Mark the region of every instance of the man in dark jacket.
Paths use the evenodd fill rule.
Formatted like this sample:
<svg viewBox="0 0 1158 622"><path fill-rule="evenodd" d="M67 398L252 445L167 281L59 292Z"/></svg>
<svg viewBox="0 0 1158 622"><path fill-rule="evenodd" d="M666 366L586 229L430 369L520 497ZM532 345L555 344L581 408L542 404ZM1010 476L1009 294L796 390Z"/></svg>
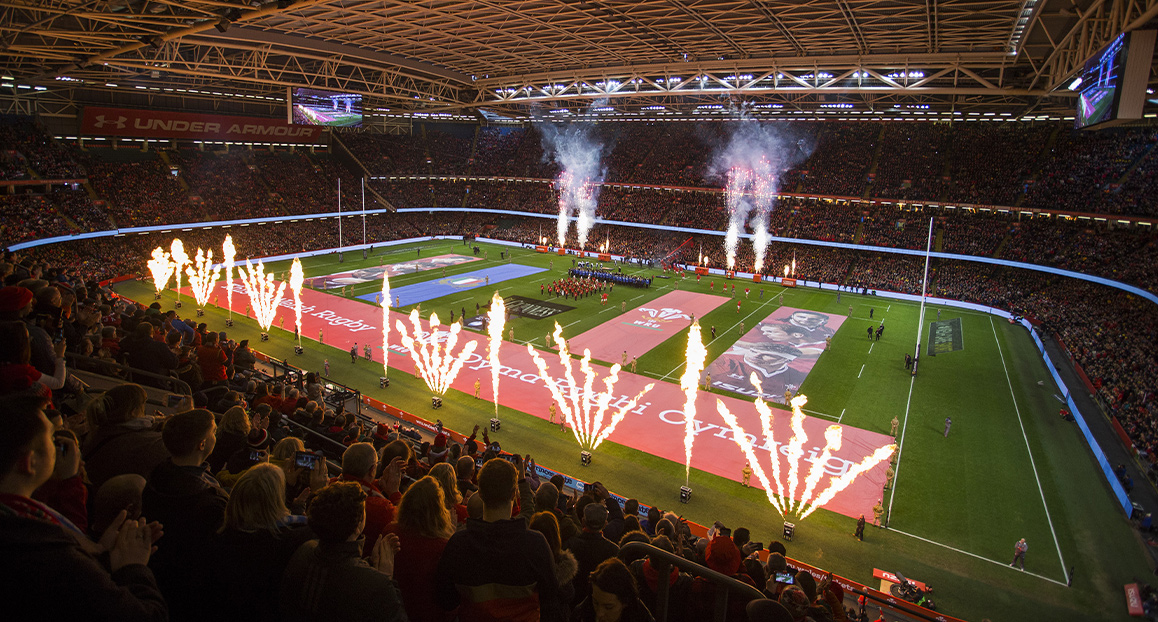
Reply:
<svg viewBox="0 0 1158 622"><path fill-rule="evenodd" d="M379 539L371 554L369 563L361 558L367 495L356 482L335 482L325 487L312 499L307 513L310 527L319 537L302 545L290 560L282 580L280 600L282 619L293 622L323 620L406 622L407 617L403 608L399 588L393 579L394 557L398 547L398 537L391 533Z"/></svg>
<svg viewBox="0 0 1158 622"><path fill-rule="evenodd" d="M489 622L501 620L516 622L554 622L566 619L554 573L554 563L550 547L541 533L527 529L525 517L511 518L516 490L522 474L506 460L496 458L487 462L478 474L478 493L484 505L481 519L469 518L466 528L452 535L445 547L435 575L436 599L447 612L459 608L459 619L463 622ZM527 494L528 505L534 504Z"/></svg>
<svg viewBox="0 0 1158 622"><path fill-rule="evenodd" d="M572 552L578 562L579 570L574 582L575 590L575 605L590 596L588 577L593 570L606 559L617 556L619 549L618 545L605 537L602 531L607 524L608 510L602 503L593 502L586 505L583 510L583 531L566 543L564 548Z"/></svg>
<svg viewBox="0 0 1158 622"><path fill-rule="evenodd" d="M171 456L152 471L142 497L143 514L165 524L164 546L152 559L150 565L167 600L171 605L173 619L201 619L207 602L203 580L210 560L205 558L206 545L223 523L228 495L213 476L208 473L204 464L216 445L216 425L213 413L202 408L174 415L166 423L161 437Z"/></svg>
<svg viewBox="0 0 1158 622"><path fill-rule="evenodd" d="M32 499L33 492L48 480L58 468L52 426L43 413L43 399L16 398L6 404L4 432L0 437L0 557L5 561L0 567L0 584L4 585L6 606L20 615L47 620L105 619L112 620L167 620L167 607L147 566L153 541L151 528L144 521L124 520L124 513L115 524L118 534L108 556L111 573L94 557L99 547L90 541L71 523L54 510ZM78 464L74 450L72 460L60 466L75 471Z"/></svg>
<svg viewBox="0 0 1158 622"><path fill-rule="evenodd" d="M154 327L149 322L142 322L137 328L133 340L127 340L127 362L129 366L156 374L166 375L178 366L179 362L176 355L163 343L154 340Z"/></svg>

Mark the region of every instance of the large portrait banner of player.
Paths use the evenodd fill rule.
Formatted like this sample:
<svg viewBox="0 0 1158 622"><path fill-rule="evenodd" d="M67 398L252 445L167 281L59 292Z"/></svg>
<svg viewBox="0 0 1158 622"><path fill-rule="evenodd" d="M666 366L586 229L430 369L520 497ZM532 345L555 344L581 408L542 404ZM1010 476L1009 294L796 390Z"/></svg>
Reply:
<svg viewBox="0 0 1158 622"><path fill-rule="evenodd" d="M762 383L764 400L785 403L785 391L790 390L795 394L825 348L827 339L833 335L846 318L843 316L786 307L781 307L736 341L731 348L712 362L706 370L715 388L755 397L757 392L748 379L754 371Z"/></svg>

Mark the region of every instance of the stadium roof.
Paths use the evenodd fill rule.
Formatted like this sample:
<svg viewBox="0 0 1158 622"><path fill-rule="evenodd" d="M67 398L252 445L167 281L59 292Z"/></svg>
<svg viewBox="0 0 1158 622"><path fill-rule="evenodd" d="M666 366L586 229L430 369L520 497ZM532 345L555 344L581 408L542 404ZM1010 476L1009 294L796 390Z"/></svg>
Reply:
<svg viewBox="0 0 1158 622"><path fill-rule="evenodd" d="M612 114L689 116L708 109L750 109L847 115L907 107L932 113L983 111L1021 116L1068 113L1074 104L1064 84L1085 59L1118 33L1146 26L1158 15L1158 0L648 0L637 2L560 0L512 1L432 0L418 3L382 0L0 0L0 100L13 112L69 115L79 106L96 103L284 115L287 86L363 93L371 114L410 116L414 114L522 119L531 114L567 114L596 108Z"/></svg>

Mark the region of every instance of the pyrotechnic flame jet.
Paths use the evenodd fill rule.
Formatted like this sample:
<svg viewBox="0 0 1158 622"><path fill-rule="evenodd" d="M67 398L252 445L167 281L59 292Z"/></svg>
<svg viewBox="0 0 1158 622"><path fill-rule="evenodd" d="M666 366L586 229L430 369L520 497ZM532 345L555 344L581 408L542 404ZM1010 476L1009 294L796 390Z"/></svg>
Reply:
<svg viewBox="0 0 1158 622"><path fill-rule="evenodd" d="M180 239L175 238L171 244L170 253L174 262L175 266L177 289L177 300L180 301L180 291L181 273L183 269L189 262L189 258L184 249L183 244Z"/></svg>
<svg viewBox="0 0 1158 622"><path fill-rule="evenodd" d="M701 373L705 365L707 354L706 349L702 342L701 328L697 320L693 322L689 332L685 358L686 356L685 370L680 379L681 388L684 392L685 398L684 412L685 416L685 435L684 439L685 459L685 485L690 486L690 465L694 440L694 423L696 415L696 403Z"/></svg>
<svg viewBox="0 0 1158 622"><path fill-rule="evenodd" d="M390 288L388 276L388 270L383 270L383 277L380 302L382 316L382 338L383 360L383 377L388 377L388 359L389 353L388 344L390 328L389 321L389 316Z"/></svg>
<svg viewBox="0 0 1158 622"><path fill-rule="evenodd" d="M298 339L298 345L300 346L302 327L302 323L301 318L302 312L301 293L304 282L304 277L302 265L299 258L295 257L291 268L289 285L294 295L294 301L295 317Z"/></svg>
<svg viewBox="0 0 1158 622"><path fill-rule="evenodd" d="M215 284L220 275L220 268L213 268L212 258L213 254L211 249L207 253L200 248L196 251L194 263L185 269L187 274L193 295L199 307L204 308L208 303Z"/></svg>
<svg viewBox="0 0 1158 622"><path fill-rule="evenodd" d="M618 424L643 396L655 386L651 383L612 414L606 425L604 423L621 367L618 363L612 366L609 373L603 378L604 390L599 393L592 392L596 374L590 363L591 355L590 350L585 350L580 365L584 378L583 389L576 383L573 371L573 362L562 334L562 327L555 323L554 339L559 348L559 359L564 371L568 392L564 390L548 369L546 363L529 342L527 348L536 365L540 377L551 393L565 422L570 424L572 432L581 448L592 451L613 433Z"/></svg>
<svg viewBox="0 0 1158 622"><path fill-rule="evenodd" d="M255 318L259 325L264 331L268 331L276 314L276 310L283 297L286 284L283 282L275 284L274 275L265 273L263 263L259 262L255 269L249 259L246 259L246 270L240 274L254 311Z"/></svg>
<svg viewBox="0 0 1158 622"><path fill-rule="evenodd" d="M468 342L457 355L452 354L458 341L461 325L457 323L451 325L449 331L445 333L445 347L439 348L439 320L436 313L431 315L428 331L423 332L418 309L413 309L409 317L413 330L413 337L401 320L395 322L403 344L409 351L421 376L431 391L440 396L445 394L465 363L477 346L477 342L473 341Z"/></svg>
<svg viewBox="0 0 1158 622"><path fill-rule="evenodd" d="M496 290L492 297L491 305L488 314L488 331L489 335L488 352L491 369L494 409L497 418L498 410L499 380L500 376L499 352L501 344L506 315L505 302Z"/></svg>
<svg viewBox="0 0 1158 622"><path fill-rule="evenodd" d="M223 253L227 299L227 303L230 321L232 318L232 278L235 262L236 250L233 243L231 235L227 235L223 244Z"/></svg>
<svg viewBox="0 0 1158 622"><path fill-rule="evenodd" d="M164 290L175 268L175 264L170 261L170 257L161 247L157 247L152 252L152 259L146 262L152 274L156 292L159 294Z"/></svg>

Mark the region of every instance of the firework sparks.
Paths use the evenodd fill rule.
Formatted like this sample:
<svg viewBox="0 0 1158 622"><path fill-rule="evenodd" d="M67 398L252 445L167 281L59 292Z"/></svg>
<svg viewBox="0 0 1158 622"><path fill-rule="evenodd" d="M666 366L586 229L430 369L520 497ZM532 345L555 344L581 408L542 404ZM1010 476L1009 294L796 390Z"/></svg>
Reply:
<svg viewBox="0 0 1158 622"><path fill-rule="evenodd" d="M304 283L304 277L302 265L299 258L295 258L291 267L289 284L294 296L294 304L298 342L300 346L300 338L302 326L302 322L301 318L302 314L301 291Z"/></svg>
<svg viewBox="0 0 1158 622"><path fill-rule="evenodd" d="M505 321L506 312L504 299L496 291L493 295L488 315L488 328L489 338L488 351L491 370L493 398L496 417L498 412L499 379L500 375L499 353Z"/></svg>
<svg viewBox="0 0 1158 622"><path fill-rule="evenodd" d="M185 251L183 244L180 239L175 238L171 244L170 253L175 267L177 291L177 300L180 301L180 291L181 273L184 268L189 262L189 257Z"/></svg>
<svg viewBox="0 0 1158 622"><path fill-rule="evenodd" d="M212 250L206 252L199 248L196 253L194 263L185 269L193 295L199 307L204 308L208 303L215 284L220 275L220 268L213 268L213 255Z"/></svg>
<svg viewBox="0 0 1158 622"><path fill-rule="evenodd" d="M705 364L707 352L702 342L701 329L698 321L693 321L688 337L685 370L680 379L680 384L685 394L684 412L685 416L685 435L684 439L685 459L685 475L686 485L690 486L690 466L694 437L694 424L696 413L696 398L698 391L701 373Z"/></svg>
<svg viewBox="0 0 1158 622"><path fill-rule="evenodd" d="M802 410L802 406L807 403L807 397L803 395L798 395L791 400L790 405L792 409L791 427L793 435L788 444L786 457L789 467L788 472L787 505L791 508L798 483L798 474L800 459L804 455L803 445L809 440L803 426L805 416Z"/></svg>
<svg viewBox="0 0 1158 622"><path fill-rule="evenodd" d="M175 268L174 263L170 261L170 257L161 247L157 247L152 252L152 259L147 262L149 268L153 277L153 281L158 295L164 290Z"/></svg>
<svg viewBox="0 0 1158 622"><path fill-rule="evenodd" d="M286 284L282 282L276 284L273 273L265 274L264 266L260 261L255 269L247 258L245 271L238 271L251 302L255 314L255 318L262 329L268 331L274 319L278 307L283 297Z"/></svg>
<svg viewBox="0 0 1158 622"><path fill-rule="evenodd" d="M576 383L573 371L573 362L562 334L562 327L556 322L554 334L555 341L559 348L560 363L564 369L568 389L566 393L558 380L550 373L544 360L529 342L527 348L536 365L540 377L550 391L565 421L570 424L572 432L580 446L587 450L593 450L613 433L618 424L630 410L634 408L641 398L654 387L654 383L647 384L641 391L608 417L607 413L621 366L617 364L612 366L609 373L603 378L604 390L599 393L594 393L595 372L590 364L591 354L587 349L579 365L584 377L583 389Z"/></svg>
<svg viewBox="0 0 1158 622"><path fill-rule="evenodd" d="M771 410L763 399L757 398L756 407L761 417L761 424L766 446L771 446L770 459L772 478L768 478L763 465L756 455L753 443L755 437L744 430L722 400L717 400L717 410L731 431L733 439L742 451L764 489L769 502L785 518L794 513L802 520L818 508L822 507L864 473L891 457L896 449L896 445L882 446L838 478L830 478L825 488L813 499L813 493L820 485L828 461L834 452L840 450L842 445L842 426L832 425L825 430L826 444L821 454L813 458L804 489L798 501L795 497L799 473L798 465L804 454L802 447L808 438L804 432L802 406L808 401L801 394L791 401L793 437L789 441L785 457L789 464L787 493L780 479L779 461L781 453L773 435ZM750 379L760 396L764 393L754 372Z"/></svg>
<svg viewBox="0 0 1158 622"><path fill-rule="evenodd" d="M451 324L449 331L438 331L439 321L436 313L431 315L428 332L422 331L419 313L415 308L409 316L413 329L412 336L400 319L396 323L396 327L400 334L403 345L409 350L421 376L431 391L438 395L444 395L457 376L465 362L477 347L477 342L469 341L457 355L451 355L458 341L461 325L457 323ZM445 337L445 344L441 349L438 341Z"/></svg>
<svg viewBox="0 0 1158 622"><path fill-rule="evenodd" d="M236 251L231 235L227 235L223 244L223 254L225 274L225 280L227 296L227 303L230 321L232 318L232 280L235 263Z"/></svg>
<svg viewBox="0 0 1158 622"><path fill-rule="evenodd" d="M822 507L840 492L849 486L858 477L882 462L889 460L898 447L894 444L876 448L873 454L869 456L853 467L844 475L831 481L828 487L813 501L811 505L800 514L801 519L805 518L819 507Z"/></svg>
<svg viewBox="0 0 1158 622"><path fill-rule="evenodd" d="M819 481L824 472L826 464L834 451L838 451L842 445L842 427L838 425L830 425L825 432L826 443L819 458L813 460L805 483L805 487L796 509L799 513L806 508Z"/></svg>
<svg viewBox="0 0 1158 622"><path fill-rule="evenodd" d="M773 492L773 488L767 476L754 451L752 442L740 426L734 415L728 409L722 400L717 397L717 410L732 431L732 436L739 446L762 486L771 505L783 516L788 516L779 499ZM773 478L780 489L780 484L778 476L778 458L774 453L771 460L776 472Z"/></svg>

